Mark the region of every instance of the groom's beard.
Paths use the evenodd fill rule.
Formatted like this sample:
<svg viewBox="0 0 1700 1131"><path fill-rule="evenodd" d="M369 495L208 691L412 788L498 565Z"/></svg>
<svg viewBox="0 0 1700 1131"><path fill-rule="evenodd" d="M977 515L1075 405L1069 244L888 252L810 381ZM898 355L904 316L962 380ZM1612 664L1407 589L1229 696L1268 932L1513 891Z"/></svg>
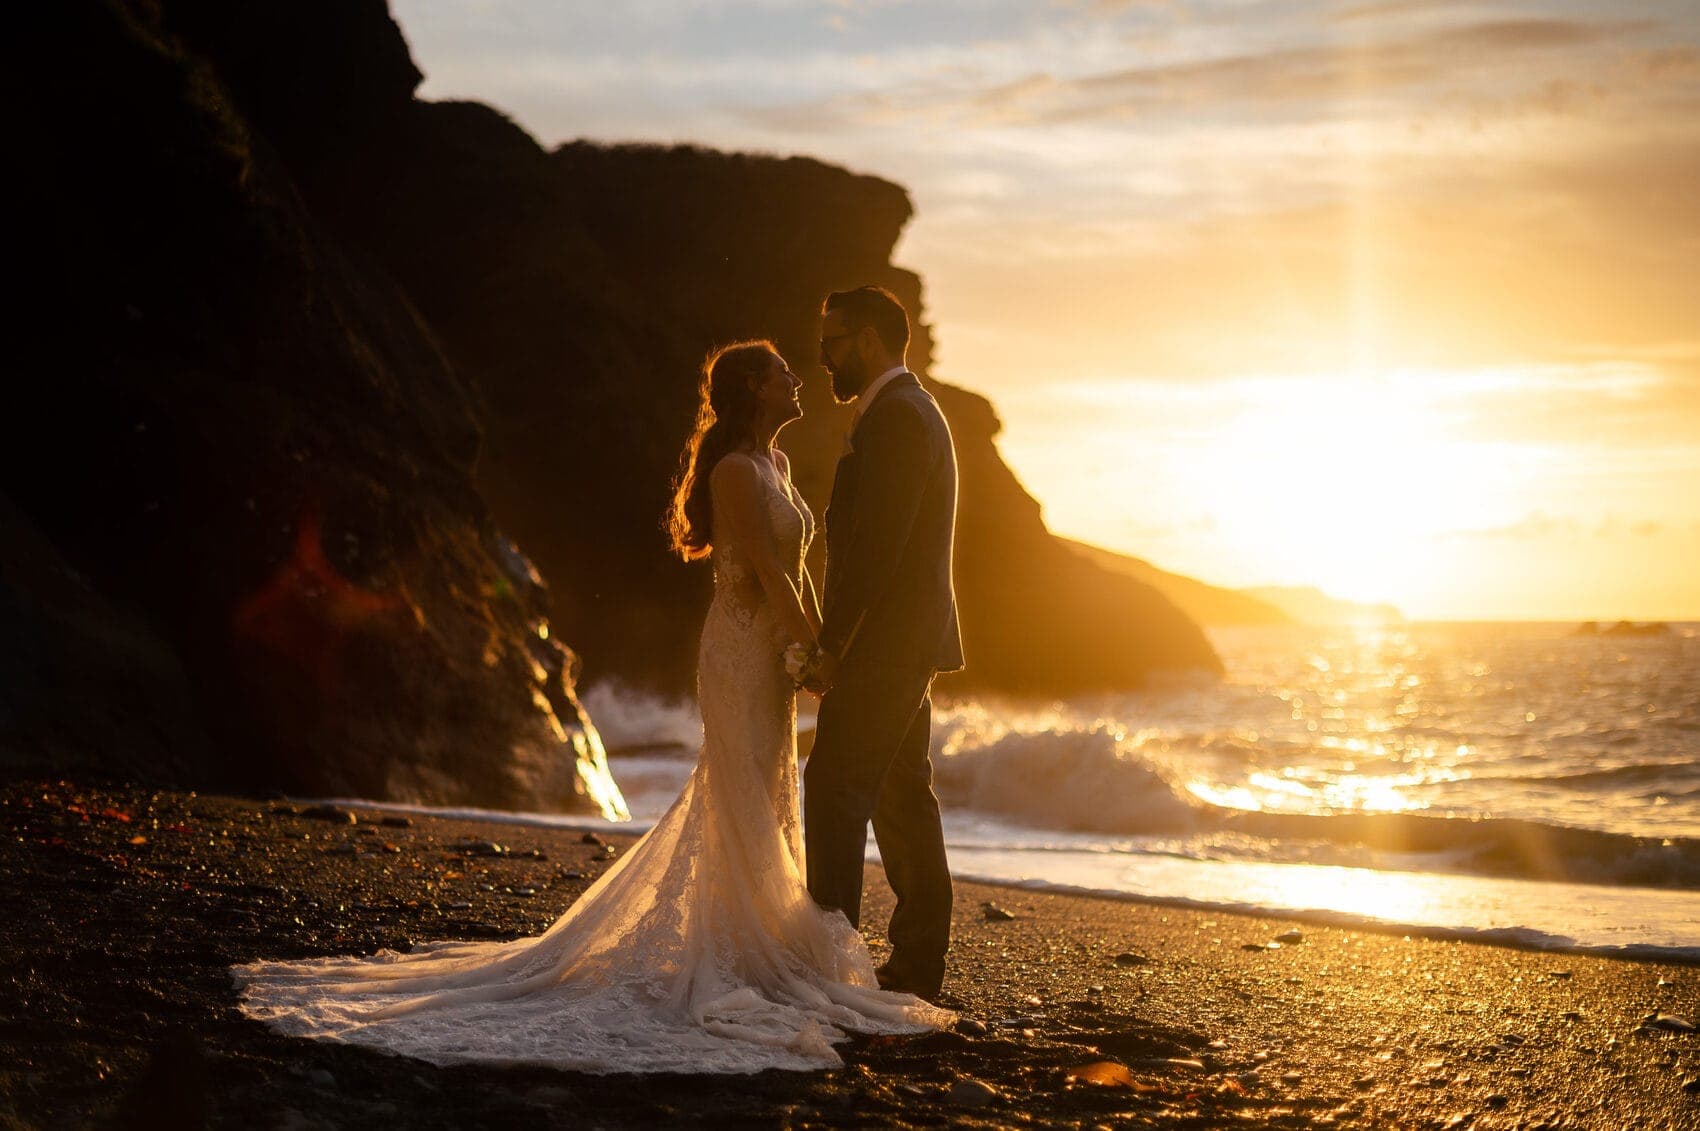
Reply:
<svg viewBox="0 0 1700 1131"><path fill-rule="evenodd" d="M860 358L852 355L840 366L827 365L831 381L831 387L835 399L839 404L849 403L861 394L867 386L867 376Z"/></svg>

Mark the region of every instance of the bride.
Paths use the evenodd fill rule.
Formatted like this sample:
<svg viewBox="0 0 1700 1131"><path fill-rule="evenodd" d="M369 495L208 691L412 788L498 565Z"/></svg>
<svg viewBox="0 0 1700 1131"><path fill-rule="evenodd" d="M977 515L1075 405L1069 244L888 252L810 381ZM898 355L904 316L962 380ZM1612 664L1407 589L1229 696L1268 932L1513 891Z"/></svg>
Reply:
<svg viewBox="0 0 1700 1131"><path fill-rule="evenodd" d="M705 361L696 429L685 449L668 524L674 546L686 559L711 558L715 589L699 646L698 695L705 736L698 762L682 794L651 829L541 936L502 942L438 942L411 951L293 963L261 962L234 968L244 1012L288 1034L344 1041L442 1064L470 1062L539 1064L587 1072L744 1072L831 1067L842 1063L833 1046L850 1032L905 1033L949 1025L954 1015L910 995L879 990L865 942L840 912L819 909L805 890L796 765L794 689L782 656L789 643L813 643L820 620L803 556L816 525L773 441L779 429L800 415L799 381L770 343L756 340L720 348Z"/></svg>

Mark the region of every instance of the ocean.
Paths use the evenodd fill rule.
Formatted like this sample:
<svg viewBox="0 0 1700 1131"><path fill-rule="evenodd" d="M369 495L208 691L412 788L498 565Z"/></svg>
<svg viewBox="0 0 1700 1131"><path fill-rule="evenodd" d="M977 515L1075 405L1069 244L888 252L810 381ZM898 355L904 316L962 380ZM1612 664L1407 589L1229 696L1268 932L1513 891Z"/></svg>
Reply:
<svg viewBox="0 0 1700 1131"><path fill-rule="evenodd" d="M1141 690L1036 704L977 698L935 707L934 760L953 872L963 879L1215 908L1527 946L1700 961L1700 624L1678 624L1657 635L1577 634L1575 625L1419 623L1386 627L1213 629L1227 676L1167 679ZM586 689L585 701L611 753L610 764L638 826L653 820L676 795L692 765L701 725L689 703L667 703L605 685ZM600 822L504 813L503 820L601 827Z"/></svg>

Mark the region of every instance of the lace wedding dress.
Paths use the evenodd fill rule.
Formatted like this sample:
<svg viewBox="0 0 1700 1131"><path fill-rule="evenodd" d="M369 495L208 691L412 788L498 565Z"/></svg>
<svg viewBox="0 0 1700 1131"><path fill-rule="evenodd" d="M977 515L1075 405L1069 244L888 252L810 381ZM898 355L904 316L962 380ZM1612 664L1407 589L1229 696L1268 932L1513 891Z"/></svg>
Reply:
<svg viewBox="0 0 1700 1131"><path fill-rule="evenodd" d="M411 951L295 963L264 962L233 968L245 1013L291 1035L340 1040L437 1063L539 1064L587 1072L748 1073L770 1068L808 1070L841 1064L833 1045L851 1031L903 1034L948 1025L954 1016L912 996L880 991L864 941L839 912L822 912L806 892L799 812L794 693L780 654L785 642L751 569L729 545L713 550L714 594L700 645L698 687L705 739L696 768L676 802L649 832L542 935L505 942L438 942ZM781 557L800 568L815 521L789 481L765 461L757 460Z"/></svg>

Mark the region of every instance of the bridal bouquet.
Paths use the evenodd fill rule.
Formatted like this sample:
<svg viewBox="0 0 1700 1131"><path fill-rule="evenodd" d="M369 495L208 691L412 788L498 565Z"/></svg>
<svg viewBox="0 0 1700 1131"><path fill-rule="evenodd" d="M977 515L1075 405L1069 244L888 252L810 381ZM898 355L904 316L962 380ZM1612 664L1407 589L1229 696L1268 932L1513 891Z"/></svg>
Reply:
<svg viewBox="0 0 1700 1131"><path fill-rule="evenodd" d="M817 646L794 641L783 650L783 661L786 672L797 686L803 686L820 653Z"/></svg>
<svg viewBox="0 0 1700 1131"><path fill-rule="evenodd" d="M817 645L797 642L788 645L782 652L783 667L797 688L806 689L818 695L823 694L832 686L833 674L836 669L834 657Z"/></svg>

